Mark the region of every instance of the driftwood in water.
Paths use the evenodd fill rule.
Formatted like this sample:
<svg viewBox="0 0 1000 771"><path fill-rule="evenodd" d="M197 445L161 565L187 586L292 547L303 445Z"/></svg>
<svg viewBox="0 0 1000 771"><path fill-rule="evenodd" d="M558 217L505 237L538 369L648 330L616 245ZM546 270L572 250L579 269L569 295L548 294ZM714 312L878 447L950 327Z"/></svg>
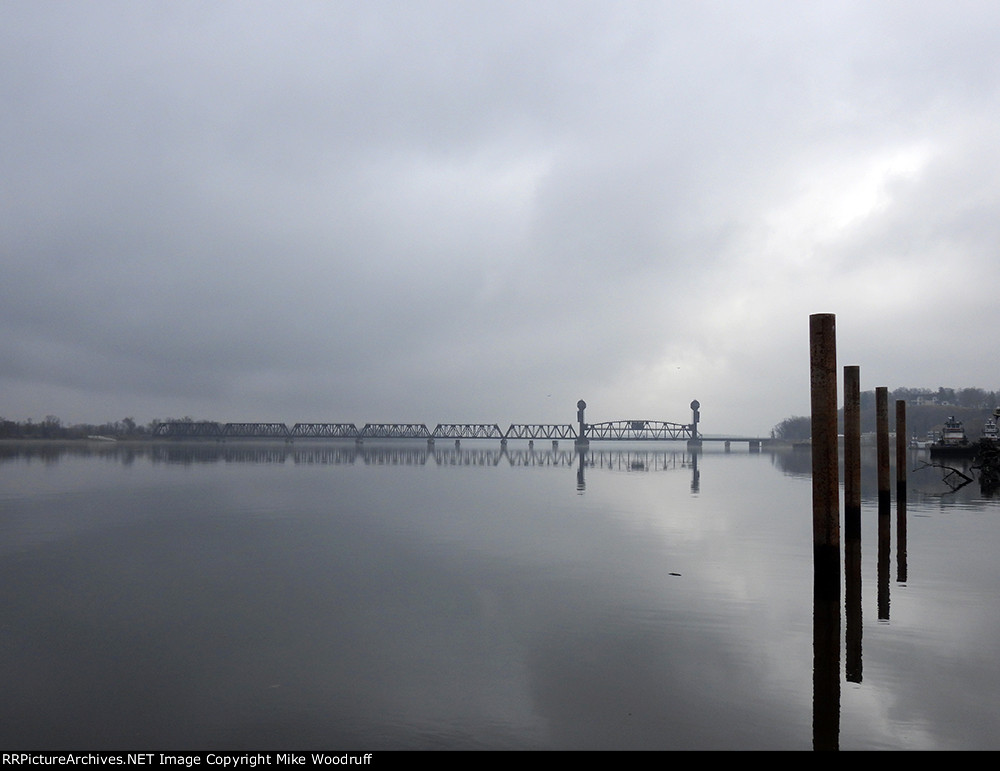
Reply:
<svg viewBox="0 0 1000 771"><path fill-rule="evenodd" d="M950 487L952 492L954 492L970 483L974 481L974 479L958 469L944 464L924 462L919 468L939 468L948 472L943 476L942 481ZM955 477L959 478L956 481Z"/></svg>
<svg viewBox="0 0 1000 771"><path fill-rule="evenodd" d="M974 445L973 452L974 463L970 468L978 473L981 492L988 495L1000 490L1000 445L987 439L982 439ZM959 469L939 463L925 463L921 468L940 468L946 471L943 480L954 492L975 480Z"/></svg>

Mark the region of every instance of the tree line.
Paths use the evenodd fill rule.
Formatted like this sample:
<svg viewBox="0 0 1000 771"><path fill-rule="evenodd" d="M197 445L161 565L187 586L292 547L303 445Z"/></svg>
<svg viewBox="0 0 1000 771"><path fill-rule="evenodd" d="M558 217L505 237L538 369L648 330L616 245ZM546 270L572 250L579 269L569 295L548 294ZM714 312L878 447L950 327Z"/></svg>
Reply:
<svg viewBox="0 0 1000 771"><path fill-rule="evenodd" d="M0 439L84 439L90 436L112 437L118 439L151 437L160 422L173 422L177 420L189 422L193 422L193 418L187 417L179 419L169 418L165 421L156 419L146 424L139 424L132 416L99 424L78 424L66 425L58 416L48 415L43 419L37 422L29 418L25 421L13 421L0 417Z"/></svg>
<svg viewBox="0 0 1000 771"><path fill-rule="evenodd" d="M914 388L898 388L889 392L890 430L894 430L895 412L895 401L906 401L906 426L908 434L922 439L940 429L948 418L953 417L963 422L970 439L978 436L983 424L1000 404L1000 392L974 388L941 388L936 389ZM792 442L809 440L811 432L811 418L807 416L791 416L773 427L771 434L777 440ZM874 389L860 393L861 433L874 433L876 429L876 397ZM843 433L843 409L838 410L838 428Z"/></svg>

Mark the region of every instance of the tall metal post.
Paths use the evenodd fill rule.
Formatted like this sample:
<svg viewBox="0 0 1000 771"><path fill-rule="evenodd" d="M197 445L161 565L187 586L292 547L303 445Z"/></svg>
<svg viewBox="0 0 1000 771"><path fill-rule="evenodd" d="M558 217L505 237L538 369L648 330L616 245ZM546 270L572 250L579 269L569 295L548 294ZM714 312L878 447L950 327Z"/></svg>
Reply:
<svg viewBox="0 0 1000 771"><path fill-rule="evenodd" d="M877 486L880 505L889 501L891 495L890 488L890 462L889 439L888 398L888 387L876 387L876 439L877 461Z"/></svg>
<svg viewBox="0 0 1000 771"><path fill-rule="evenodd" d="M861 468L860 445L861 427L860 404L860 368L856 366L844 366L844 476L845 504L845 528L849 536L860 536L861 488Z"/></svg>
<svg viewBox="0 0 1000 771"><path fill-rule="evenodd" d="M837 412L837 384L835 315L831 314L812 314L810 318L811 401L813 511L814 544L817 558L825 562L831 555L839 573L839 474ZM833 551L832 555L819 553Z"/></svg>
<svg viewBox="0 0 1000 771"><path fill-rule="evenodd" d="M840 603L839 467L837 421L837 381L835 315L831 314L815 314L810 316L811 402L814 557L813 719L813 749L826 750L839 749L840 639Z"/></svg>
<svg viewBox="0 0 1000 771"><path fill-rule="evenodd" d="M896 400L896 475L897 487L906 485L907 457L907 449L906 406L905 400Z"/></svg>
<svg viewBox="0 0 1000 771"><path fill-rule="evenodd" d="M890 509L891 504L890 471L888 387L876 387L876 434L878 513L877 578L877 611L879 620L889 620L889 593L890 539L891 524Z"/></svg>
<svg viewBox="0 0 1000 771"><path fill-rule="evenodd" d="M846 662L845 673L847 682L862 682L862 631L863 627L862 598L861 527L861 462L860 367L847 365L844 369L844 479L845 501L844 530L845 600L846 636Z"/></svg>
<svg viewBox="0 0 1000 771"><path fill-rule="evenodd" d="M896 400L897 464L896 510L897 516L897 581L904 583L907 579L906 538L906 518L908 451L908 433L906 427L906 400Z"/></svg>

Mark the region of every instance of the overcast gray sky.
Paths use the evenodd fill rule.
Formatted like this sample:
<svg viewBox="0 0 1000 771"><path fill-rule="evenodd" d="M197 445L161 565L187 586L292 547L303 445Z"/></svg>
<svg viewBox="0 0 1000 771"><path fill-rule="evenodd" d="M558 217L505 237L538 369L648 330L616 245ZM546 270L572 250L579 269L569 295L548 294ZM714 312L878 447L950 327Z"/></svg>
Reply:
<svg viewBox="0 0 1000 771"><path fill-rule="evenodd" d="M688 422L690 400L701 400L703 431L765 434L786 416L809 414L809 314L836 313L840 365L859 365L864 391L880 386L1000 388L997 360L1000 221L1000 4L993 2L517 2L335 2L146 2L5 0L0 6L0 239L0 416L17 421L54 414L67 423L176 417L287 422L573 422L580 397L592 422L629 418Z"/></svg>

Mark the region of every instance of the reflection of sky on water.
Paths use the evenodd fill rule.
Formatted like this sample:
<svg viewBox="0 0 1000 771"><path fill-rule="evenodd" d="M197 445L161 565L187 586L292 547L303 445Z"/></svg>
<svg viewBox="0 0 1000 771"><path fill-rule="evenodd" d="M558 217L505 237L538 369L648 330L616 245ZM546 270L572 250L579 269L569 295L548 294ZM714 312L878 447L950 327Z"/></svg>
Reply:
<svg viewBox="0 0 1000 771"><path fill-rule="evenodd" d="M811 485L769 454L706 452L698 458L699 489L692 491L693 467L685 452L637 467L631 462L585 465L586 491L578 490L576 456L530 465L472 463L452 449L438 449L426 463L341 461L294 461L272 446L270 460L168 463L68 455L47 464L19 457L0 464L0 476L23 479L17 493L5 485L0 572L4 618L9 618L0 720L18 736L51 748L54 733L69 746L339 747L811 748L812 665ZM875 507L863 510L863 679L841 686L841 748L997 748L992 726L999 674L986 641L997 639L996 502L948 510L919 503L908 509L908 580L891 583L891 619L876 619Z"/></svg>

